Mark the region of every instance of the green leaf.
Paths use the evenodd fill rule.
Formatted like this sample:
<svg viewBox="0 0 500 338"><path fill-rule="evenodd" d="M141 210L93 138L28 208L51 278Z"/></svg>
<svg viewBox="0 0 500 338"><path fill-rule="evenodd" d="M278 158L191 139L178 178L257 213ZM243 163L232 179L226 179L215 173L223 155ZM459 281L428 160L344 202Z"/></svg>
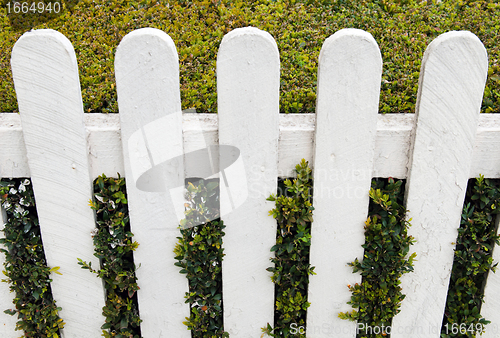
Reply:
<svg viewBox="0 0 500 338"><path fill-rule="evenodd" d="M49 270L49 272L59 274L57 275L61 275L63 274L59 272L60 267L58 266L54 267Z"/></svg>
<svg viewBox="0 0 500 338"><path fill-rule="evenodd" d="M12 316L18 313L14 310L10 309L6 310L3 312L5 313Z"/></svg>
<svg viewBox="0 0 500 338"><path fill-rule="evenodd" d="M108 322L107 322L101 326L102 331L103 330L107 330L111 328L112 327L112 323Z"/></svg>
<svg viewBox="0 0 500 338"><path fill-rule="evenodd" d="M128 326L128 319L125 317L121 319L120 324L120 328L122 329L126 329Z"/></svg>

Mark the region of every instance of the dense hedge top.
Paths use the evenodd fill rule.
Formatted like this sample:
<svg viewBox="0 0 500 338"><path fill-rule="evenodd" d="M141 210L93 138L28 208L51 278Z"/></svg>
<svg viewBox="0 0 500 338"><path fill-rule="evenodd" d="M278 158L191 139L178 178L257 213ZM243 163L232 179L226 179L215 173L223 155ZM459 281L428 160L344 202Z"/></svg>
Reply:
<svg viewBox="0 0 500 338"><path fill-rule="evenodd" d="M382 113L403 113L414 112L421 58L426 47L439 34L452 30L470 30L481 39L489 53L489 75L482 107L482 112L500 112L500 69L498 65L499 53L497 34L500 24L500 6L491 0L453 0L434 4L412 0L349 1L345 0L250 0L150 1L76 0L63 2L64 12L59 15L30 14L18 15L6 13L8 0L4 0L0 13L0 111L8 112L17 110L9 62L11 50L16 40L26 31L32 28L52 28L66 35L74 45L79 64L85 112L118 112L113 71L114 56L118 43L128 33L137 28L154 27L167 32L175 42L179 54L181 82L182 109L196 108L198 112L217 112L215 65L218 48L224 34L238 27L255 26L270 33L276 40L281 56L281 82L280 105L281 112L315 112L317 61L323 40L340 29L350 27L366 30L372 34L380 46L384 63L380 109Z"/></svg>

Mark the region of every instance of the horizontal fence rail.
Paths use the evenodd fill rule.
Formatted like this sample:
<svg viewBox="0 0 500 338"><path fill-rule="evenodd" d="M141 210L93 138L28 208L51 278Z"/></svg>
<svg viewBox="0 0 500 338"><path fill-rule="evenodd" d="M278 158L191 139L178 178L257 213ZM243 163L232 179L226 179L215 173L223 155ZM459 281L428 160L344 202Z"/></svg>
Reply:
<svg viewBox="0 0 500 338"><path fill-rule="evenodd" d="M413 221L410 233L417 238L415 271L403 279L403 311L393 319L393 337L439 337L456 236L468 178L482 176L500 179L500 115L479 115L487 68L487 55L481 42L470 32L452 32L441 35L427 49L422 64L416 114L378 115L382 61L378 45L369 33L355 29L340 30L325 41L319 58L317 114L279 115L279 52L275 40L266 32L250 27L230 31L222 41L217 60L218 115L182 113L179 88L179 66L175 44L167 34L151 27L130 32L119 45L115 63L120 114L83 114L76 56L71 44L63 35L50 29L27 32L15 45L11 64L21 114L0 113L0 178L32 177L48 265L61 267L62 276L55 276L52 289L66 327L61 331L64 338L99 337L104 291L99 280L76 265L77 257L92 260L91 234L95 220L87 201L92 198L91 181L101 174L126 177L131 229L140 245L134 255L140 289L137 293L144 337L190 337L182 322L189 314L189 305L184 303L184 293L189 290L187 280L177 272L173 251L184 208L183 183L186 178L218 178L220 183L220 216L227 227L223 245L226 255L222 265L225 330L234 338L259 337L265 324L274 322L274 286L268 273L270 250L276 240L276 221L267 214L274 206L265 198L276 192L278 178L294 176L293 168L303 158L310 162L314 176L314 221L312 225L311 265L318 267L309 282L308 337L356 337L356 325L336 318L338 312L350 310L347 285L362 281L360 274L352 274L347 263L363 255L364 227L368 209L368 193L372 177L390 177L407 179L406 203ZM482 312L493 323L486 337L497 337L500 324L500 304L497 298L500 276L489 274ZM17 337L12 320L0 312L0 337ZM0 303L7 308L12 297L5 287L0 288ZM493 257L500 259L496 249Z"/></svg>
<svg viewBox="0 0 500 338"><path fill-rule="evenodd" d="M415 114L378 114L374 157L373 162L373 177L382 177L407 178L411 132L415 124ZM122 176L126 176L123 167L123 156L120 129L119 114L85 114L84 119L86 129L91 175L94 179L103 173L112 178L118 171ZM293 177L293 167L303 158L310 162L311 167L314 167L313 156L314 137L316 118L315 114L279 114L278 166L278 177ZM488 178L500 178L500 114L481 114L479 118L469 178L473 178L481 174ZM30 173L19 114L0 112L0 176L13 178L18 177L30 177ZM199 148L200 143L209 146L218 145L218 114L183 113L184 152L188 153ZM195 161L185 163L185 177L200 177Z"/></svg>

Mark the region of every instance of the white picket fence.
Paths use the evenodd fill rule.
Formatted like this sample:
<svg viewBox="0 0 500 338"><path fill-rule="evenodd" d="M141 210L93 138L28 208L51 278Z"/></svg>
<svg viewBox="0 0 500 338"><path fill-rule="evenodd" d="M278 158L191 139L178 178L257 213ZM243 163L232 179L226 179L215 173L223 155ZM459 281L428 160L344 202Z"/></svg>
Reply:
<svg viewBox="0 0 500 338"><path fill-rule="evenodd" d="M411 249L418 254L414 273L405 275L403 283L404 300L401 313L394 318L391 337L439 337L453 257L453 251L468 179L481 173L490 178L500 178L500 115L479 115L488 66L486 49L475 35L468 32L448 32L431 42L423 58L416 114L378 115L382 62L379 48L369 32L344 28L327 39L320 52L316 114L279 115L280 64L278 47L271 35L255 28L237 29L224 36L217 58L218 114L181 114L178 59L173 40L164 32L148 28L132 31L119 44L115 62L119 115L83 114L76 54L67 38L53 30L34 30L23 35L12 50L12 71L21 115L0 113L0 177L32 177L48 266L59 266L63 276L53 275L52 291L66 323L63 337L100 337L104 294L102 282L77 264L77 257L98 264L93 254L94 215L89 206L92 180L102 173L114 177L117 172L126 177L132 231L140 245L134 255L139 285L138 297L143 337L191 337L182 322L189 314L189 306L183 302L189 284L174 263L173 251L183 207L183 184L185 177L221 177L221 214L227 227L224 242L223 280L224 326L232 338L260 337L262 327L273 322L274 285L270 279L270 248L275 244L276 222L268 213L274 204L264 199L277 190L277 177L291 176L294 165L304 158L314 167L314 218L310 261L318 275L310 276L307 337L356 337L356 324L336 318L339 312L350 310L348 285L362 280L345 264L363 256L364 226L368 208L368 193L372 177L407 178L406 204L413 219L410 232L418 241ZM494 294L500 290L500 274L489 274L482 314L492 321L484 337L500 337L500 302ZM1 312L0 336L7 338L20 336L13 331L15 319ZM3 282L0 291L1 310L10 308L13 296ZM500 250L493 251L496 260L500 261Z"/></svg>

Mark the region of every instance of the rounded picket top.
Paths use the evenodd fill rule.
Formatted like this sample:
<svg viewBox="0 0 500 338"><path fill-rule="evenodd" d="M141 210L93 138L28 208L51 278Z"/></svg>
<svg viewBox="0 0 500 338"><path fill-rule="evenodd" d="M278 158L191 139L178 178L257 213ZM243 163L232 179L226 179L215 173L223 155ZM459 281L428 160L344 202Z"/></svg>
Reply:
<svg viewBox="0 0 500 338"><path fill-rule="evenodd" d="M252 164L255 150L245 149L248 144L238 144L247 137L254 138L250 129L263 134L270 142L274 142L274 137L278 131L279 95L279 51L275 40L269 33L254 27L237 28L225 35L221 43L217 57L217 79L218 99L219 133L220 146L227 146L219 150L220 170L226 184L221 186L221 215L228 214L245 203L248 195L248 188L247 181L252 180L252 176L245 167ZM259 148L262 158L273 156L276 149L272 146Z"/></svg>
<svg viewBox="0 0 500 338"><path fill-rule="evenodd" d="M435 92L440 93L455 108L448 110L452 115L459 111L465 111L475 115L480 107L482 96L487 76L488 64L488 56L485 47L476 35L468 31L451 31L440 35L430 43L425 52L423 57L417 97L416 114L420 113L422 96L428 95L433 96ZM428 100L430 104L436 100ZM464 103L468 109L462 108Z"/></svg>
<svg viewBox="0 0 500 338"><path fill-rule="evenodd" d="M269 33L254 27L237 28L225 35L220 46L217 57L217 79L218 101L218 111L230 111L234 114L244 113L250 108L256 109L260 112L272 111L277 107L279 111L279 102L274 99L277 94L279 98L279 87L275 91L273 86L276 81L279 85L279 75L280 63L278 47L273 37ZM261 88L254 91L254 95L250 95L247 89L251 88ZM270 85L266 89L262 88L262 84ZM234 95L238 96L237 100Z"/></svg>
<svg viewBox="0 0 500 338"><path fill-rule="evenodd" d="M152 50L157 49L163 49L167 48L171 53L170 57L174 57L178 64L178 59L175 44L171 37L163 31L155 28L147 27L145 28L141 28L130 32L123 37L117 48L115 62L116 66L116 59L129 56L129 57L133 57L134 53L131 52L137 52L138 47L145 45L143 44L149 45L152 41L156 39L157 43L150 46ZM152 52L146 48L145 50L138 50L145 52Z"/></svg>
<svg viewBox="0 0 500 338"><path fill-rule="evenodd" d="M25 53L28 49L32 54L35 50L34 46L43 44L47 46L65 50L66 54L73 63L75 65L77 65L74 49L70 41L61 33L52 29L39 29L37 30L32 30L25 33L20 37L14 45L12 52L12 59L17 61L18 53ZM44 48L43 50L51 51L50 48ZM57 52L53 51L51 52L54 54Z"/></svg>
<svg viewBox="0 0 500 338"><path fill-rule="evenodd" d="M161 116L165 114L181 113L180 91L179 84L179 65L177 51L174 43L170 36L163 31L153 28L141 28L127 34L118 45L115 60L115 72L120 110L126 114L130 111L136 116L146 111L153 110L157 114L142 114L149 118L148 122L153 122L156 115ZM160 98L153 100L143 100L150 95ZM132 103L141 101L141 105L137 106Z"/></svg>
<svg viewBox="0 0 500 338"><path fill-rule="evenodd" d="M229 58L234 58L236 55L243 56L253 47L257 46L261 47L253 52L259 52L266 52L269 59L277 57L279 67L279 51L275 40L270 33L259 29L255 27L244 27L235 29L225 35L222 40L217 57L217 61L222 60L227 56ZM245 53L245 54L237 54L238 51Z"/></svg>
<svg viewBox="0 0 500 338"><path fill-rule="evenodd" d="M134 61L138 61L137 58L138 54L146 58L143 62L146 64L154 58L153 53L156 52L166 61L165 66L171 66L178 65L178 56L174 41L172 39L168 34L158 29L149 27L147 28L140 28L129 33L122 39L117 48L115 59L115 68L124 69L131 69L127 66L127 62ZM179 71L177 66L176 70L172 68L172 71Z"/></svg>
<svg viewBox="0 0 500 338"><path fill-rule="evenodd" d="M77 61L73 46L69 40L61 33L51 29L40 29L24 33L15 44L12 51L11 62L12 72L20 110L28 111L37 110L41 102L50 102L46 95L53 99L64 98L67 110L63 112L66 119L68 114L75 113L80 115L83 111ZM32 83L40 84L40 90L33 90ZM27 95L22 94L28 91ZM30 98L25 100L22 98Z"/></svg>
<svg viewBox="0 0 500 338"><path fill-rule="evenodd" d="M361 29L349 28L345 28L336 32L326 39L323 44L321 49L319 58L321 59L326 57L329 53L336 52L347 55L352 53L353 54L357 52L362 48L363 52L362 54L369 55L380 62L380 68L382 64L382 59L379 47L376 41L370 33Z"/></svg>
<svg viewBox="0 0 500 338"><path fill-rule="evenodd" d="M350 81L358 81L358 78L352 74L359 74L366 81L372 82L381 78L382 66L382 58L379 47L377 43L371 34L363 30L351 28L347 28L336 32L326 39L323 44L320 52L318 64L318 85L322 81L329 81L335 86L335 90L340 89L348 92ZM372 93L379 93L380 89L380 85L370 86ZM360 67L366 71L363 73L359 71ZM320 87L318 86L318 95L320 95ZM330 87L326 86L321 89L327 89Z"/></svg>

